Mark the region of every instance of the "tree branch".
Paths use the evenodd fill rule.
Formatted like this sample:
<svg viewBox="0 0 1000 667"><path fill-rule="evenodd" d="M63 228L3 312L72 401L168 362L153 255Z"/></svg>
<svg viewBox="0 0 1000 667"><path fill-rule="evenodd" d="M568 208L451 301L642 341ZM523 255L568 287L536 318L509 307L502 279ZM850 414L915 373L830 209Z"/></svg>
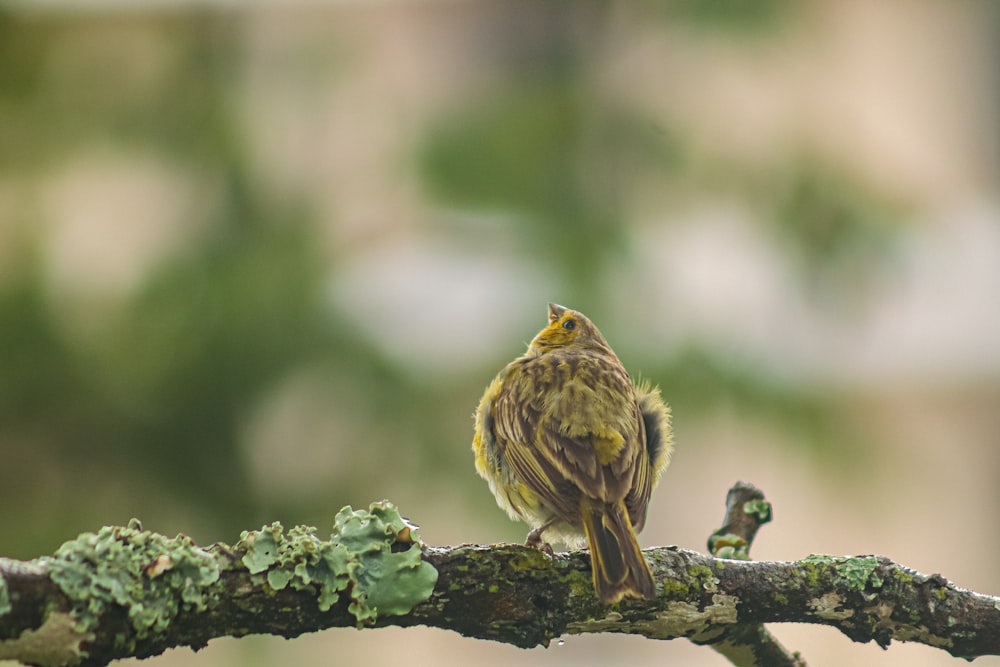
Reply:
<svg viewBox="0 0 1000 667"><path fill-rule="evenodd" d="M763 623L802 622L834 626L852 640L888 646L892 640L920 642L966 658L1000 654L1000 598L958 589L939 575L926 576L877 556L840 557L812 556L797 562L758 562L711 557L674 546L645 550L661 590L657 599L604 606L593 596L587 552L561 553L552 558L534 549L514 545L423 547L410 526L386 515L388 504L375 504L368 513L345 510L338 514L333 540L319 540L312 529L296 528L285 534L277 524L244 534L235 547L221 544L201 550L186 537L168 538L133 525L86 534L62 547L54 556L28 561L0 560L0 658L45 665L104 665L117 658L153 656L175 646L203 647L211 638L263 633L288 637L332 627L433 626L522 647L544 645L564 634L621 632L661 639L688 637L696 640L756 629Z"/></svg>
<svg viewBox="0 0 1000 667"><path fill-rule="evenodd" d="M749 551L759 528L772 520L772 508L761 490L752 485L738 481L727 493L725 520L722 527L711 535L708 540L709 552L714 556L750 561ZM696 637L691 640L700 643L706 643L738 667L807 667L800 654L788 652L763 624L741 623L719 631L715 631L701 641Z"/></svg>

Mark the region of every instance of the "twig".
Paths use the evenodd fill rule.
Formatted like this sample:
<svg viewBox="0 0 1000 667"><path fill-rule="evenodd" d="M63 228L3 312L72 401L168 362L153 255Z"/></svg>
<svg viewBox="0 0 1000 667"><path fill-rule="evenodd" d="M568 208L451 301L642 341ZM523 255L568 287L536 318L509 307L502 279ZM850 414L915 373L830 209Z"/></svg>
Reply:
<svg viewBox="0 0 1000 667"><path fill-rule="evenodd" d="M738 482L728 491L723 526L708 538L708 547L711 555L750 561L749 552L759 527L772 519L772 509L761 490L750 484ZM798 653L791 653L760 623L747 623L728 628L706 641L692 640L698 643L706 643L738 667L806 667L806 663Z"/></svg>

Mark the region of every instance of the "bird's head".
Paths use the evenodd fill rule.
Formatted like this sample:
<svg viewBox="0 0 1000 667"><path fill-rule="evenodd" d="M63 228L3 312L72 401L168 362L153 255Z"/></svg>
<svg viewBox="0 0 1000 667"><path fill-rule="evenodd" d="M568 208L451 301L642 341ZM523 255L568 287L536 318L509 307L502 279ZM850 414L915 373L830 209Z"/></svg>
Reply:
<svg viewBox="0 0 1000 667"><path fill-rule="evenodd" d="M541 354L550 350L570 347L599 349L611 352L610 347L598 329L588 318L578 311L572 310L556 304L549 304L549 324L538 333L532 341L529 347L529 354Z"/></svg>

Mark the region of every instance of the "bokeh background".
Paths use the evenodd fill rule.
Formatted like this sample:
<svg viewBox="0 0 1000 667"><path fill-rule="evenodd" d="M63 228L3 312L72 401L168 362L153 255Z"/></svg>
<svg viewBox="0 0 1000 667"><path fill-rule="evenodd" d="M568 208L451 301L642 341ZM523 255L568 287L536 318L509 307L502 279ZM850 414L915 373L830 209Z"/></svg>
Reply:
<svg viewBox="0 0 1000 667"><path fill-rule="evenodd" d="M34 0L0 6L0 554L25 559L46 553L80 532L140 516L145 527L210 543L274 520L328 527L338 507L390 498L437 544L520 541L526 529L507 520L471 466L471 414L487 381L544 325L550 300L585 311L600 326L629 369L660 384L675 413L676 456L655 497L642 543L700 549L721 520L726 490L739 478L762 486L776 510L752 552L757 559L797 559L812 553L883 555L981 592L1000 593L1000 133L1000 8L991 3L920 0L678 0L658 2L445 1L192 3ZM685 641L658 642L626 637L568 637L561 646L524 651L433 630L329 631L289 641L264 637L214 641L200 654L181 649L144 663L154 667L312 663L394 665L403 659L438 665L723 665L723 658ZM814 664L943 665L955 662L943 652L919 645L861 646L821 626L777 626L773 632Z"/></svg>

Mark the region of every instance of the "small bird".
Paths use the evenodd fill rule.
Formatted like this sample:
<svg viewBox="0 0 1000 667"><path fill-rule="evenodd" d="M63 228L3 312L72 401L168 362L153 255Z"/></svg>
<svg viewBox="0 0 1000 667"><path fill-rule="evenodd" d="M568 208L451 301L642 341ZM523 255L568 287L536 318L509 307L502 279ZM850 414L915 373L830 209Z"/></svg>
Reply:
<svg viewBox="0 0 1000 667"><path fill-rule="evenodd" d="M477 473L487 481L498 503L513 519L520 519L532 526L525 544L552 553L542 533L575 547L585 540L589 546L594 588L600 600L611 605L625 597L652 599L656 594L654 579L635 536L644 526L651 493L669 462L672 445L669 407L663 402L658 389L646 383L635 384L597 327L583 313L550 303L547 326L534 337L525 353L503 368L487 388L476 410L473 448Z"/></svg>

